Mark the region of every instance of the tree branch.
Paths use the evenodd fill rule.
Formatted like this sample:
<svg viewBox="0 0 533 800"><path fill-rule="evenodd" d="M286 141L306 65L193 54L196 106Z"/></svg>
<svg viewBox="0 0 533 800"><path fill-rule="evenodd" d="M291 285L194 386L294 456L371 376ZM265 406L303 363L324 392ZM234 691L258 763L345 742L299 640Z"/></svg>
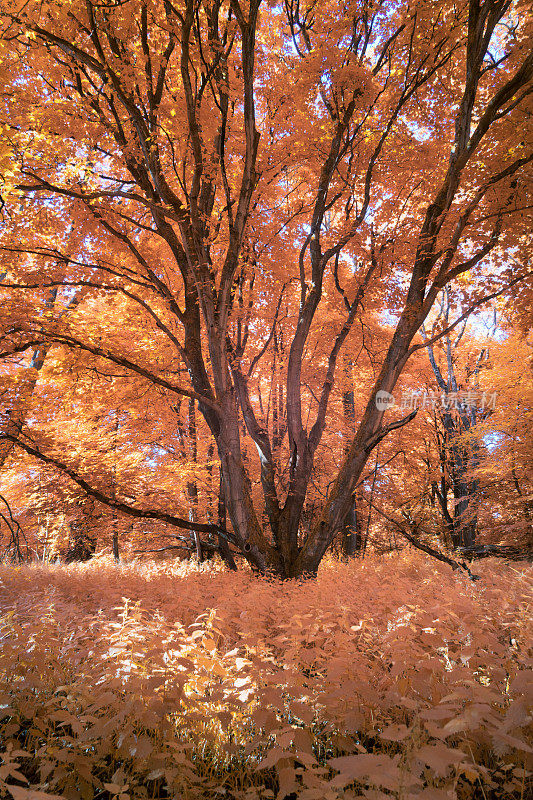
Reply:
<svg viewBox="0 0 533 800"><path fill-rule="evenodd" d="M46 455L39 450L18 438L5 433L0 435L0 440L6 439L11 441L30 455L47 464L55 467L65 474L88 494L103 504L116 509L130 516L137 518L158 520L179 528L189 530L220 535L233 542L233 535L225 529L213 524L196 523L161 511L138 509L122 501L116 499L93 487L80 475L61 461L51 456Z"/></svg>
<svg viewBox="0 0 533 800"><path fill-rule="evenodd" d="M407 424L414 419L418 412L418 408L409 413L409 415L391 423L377 431L373 436L366 444L365 451L369 454L376 446L376 445L392 431L400 428Z"/></svg>

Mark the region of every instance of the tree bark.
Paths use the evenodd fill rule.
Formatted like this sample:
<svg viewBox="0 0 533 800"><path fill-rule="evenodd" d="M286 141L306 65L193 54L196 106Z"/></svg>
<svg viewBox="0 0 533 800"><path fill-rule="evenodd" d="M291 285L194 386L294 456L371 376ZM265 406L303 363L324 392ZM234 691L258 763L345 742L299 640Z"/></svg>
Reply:
<svg viewBox="0 0 533 800"><path fill-rule="evenodd" d="M348 558L352 558L361 550L362 542L362 527L360 517L357 507L356 493L354 492L350 508L344 521L342 531L341 546L343 555ZM344 366L344 376L346 383L346 387L343 393L343 408L344 422L347 430L353 437L353 431L355 424L355 398L352 373L353 366L351 360L346 359Z"/></svg>

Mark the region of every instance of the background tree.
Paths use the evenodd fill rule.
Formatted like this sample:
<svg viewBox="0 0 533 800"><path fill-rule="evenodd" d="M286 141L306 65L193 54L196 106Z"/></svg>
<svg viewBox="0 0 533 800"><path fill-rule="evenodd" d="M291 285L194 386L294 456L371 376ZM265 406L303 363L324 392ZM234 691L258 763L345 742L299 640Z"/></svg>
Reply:
<svg viewBox="0 0 533 800"><path fill-rule="evenodd" d="M434 345L429 344L427 350L430 363L440 394L440 403L434 389L427 389L434 409L435 432L439 456L440 478L432 483L432 490L438 501L449 543L454 547L473 547L476 539L479 498L478 492L479 484L475 471L480 459L480 443L477 437L476 424L489 414L493 403L488 392L480 393L479 371L486 367L489 356L488 342L472 355L465 346L464 338L468 321L467 317L461 327L457 329L453 336L448 334L441 340L443 357L437 362ZM452 304L449 291L445 289L441 297L439 309L428 338L432 337L435 329L441 321L446 327L449 323ZM452 493L452 507L450 510L448 495ZM495 321L492 328L492 336L496 327ZM460 354L464 362L461 366L459 359ZM425 327L422 334L426 337Z"/></svg>
<svg viewBox="0 0 533 800"><path fill-rule="evenodd" d="M484 488L484 501L479 512L482 523L490 533L487 543L508 545L524 553L533 554L533 469L532 452L533 376L530 369L532 347L516 332L509 331L506 340L491 346L491 362L486 378L495 388L497 399L494 412L481 426L487 445L478 470L480 481Z"/></svg>

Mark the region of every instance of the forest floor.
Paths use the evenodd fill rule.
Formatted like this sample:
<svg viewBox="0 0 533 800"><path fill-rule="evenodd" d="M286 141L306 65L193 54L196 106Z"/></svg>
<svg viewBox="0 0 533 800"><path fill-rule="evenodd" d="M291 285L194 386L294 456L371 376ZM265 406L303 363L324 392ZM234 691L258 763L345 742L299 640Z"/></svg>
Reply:
<svg viewBox="0 0 533 800"><path fill-rule="evenodd" d="M248 572L228 573L221 566L148 562L116 566L104 558L81 565L0 566L0 795L15 800L41 800L53 796L74 800L130 800L154 798L253 800L260 798L323 800L363 797L372 800L500 800L532 797L533 566L487 559L473 566L482 579L475 582L416 552L403 554L348 563L326 560L316 581L282 583L258 579Z"/></svg>

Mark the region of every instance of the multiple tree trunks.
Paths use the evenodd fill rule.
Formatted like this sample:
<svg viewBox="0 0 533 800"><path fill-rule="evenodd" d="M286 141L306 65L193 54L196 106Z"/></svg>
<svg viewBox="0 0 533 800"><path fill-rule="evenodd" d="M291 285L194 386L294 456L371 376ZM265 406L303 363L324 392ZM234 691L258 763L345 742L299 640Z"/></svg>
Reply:
<svg viewBox="0 0 533 800"><path fill-rule="evenodd" d="M355 493L374 447L416 415L388 417L379 399L393 392L408 360L418 350L450 333L469 313L528 277L490 269L508 247L519 248L517 215L533 154L515 143L515 128L524 123L533 80L533 55L506 16L510 3L470 1L467 7L446 2L433 22L434 4L391 3L386 15L381 5L351 4L349 10L321 1L302 17L299 3L272 8L258 0L207 4L186 0L178 10L170 2L134 0L109 5L89 2L77 5L39 4L22 13L10 2L3 21L16 70L22 62L25 77L6 77L4 100L17 118L5 147L17 138L13 214L34 214L29 240L15 224L8 244L10 271L2 286L15 294L58 287L67 295L76 287L112 303L124 302L132 333L121 337L82 316L79 324L47 319L38 309L21 316L4 336L15 353L38 342L55 344L147 383L169 398L187 397L194 458L198 408L217 450L230 529L199 521L197 482L188 480L189 518L139 505L100 484L67 454L59 456L45 439L40 443L7 430L4 438L69 476L90 496L132 516L162 520L189 533L200 558L202 533L233 545L257 572L289 578L316 574L321 560L339 531L357 527ZM363 402L343 458L310 527L303 529L304 511L326 428L335 418L331 400L340 355L360 326L364 345L367 326L391 303L391 334L370 358L375 383ZM287 468L280 480L279 428L261 414L250 378L281 330L288 346L281 387L288 443ZM442 289L461 277L471 290L466 312L423 343L418 334ZM330 302L335 309L311 392L305 383L305 365L330 316ZM258 453L258 481L252 482L242 426ZM76 234L65 242L57 225L68 215ZM280 270L272 250L282 237L287 256ZM41 140L47 131L58 153L43 157ZM283 293L290 294L294 314L279 315ZM29 92L32 75L45 86L45 97ZM253 285L263 276L262 297L255 308ZM239 300L243 281L251 287L248 306ZM427 125L436 156L418 133ZM460 494L464 470L459 464L453 490ZM35 259L42 266L36 281L27 264ZM42 236L36 206L49 223ZM269 41L272 28L280 32L281 42ZM279 301L272 303L272 285L279 286ZM83 550L75 531L73 549ZM293 120L305 127L299 137Z"/></svg>

